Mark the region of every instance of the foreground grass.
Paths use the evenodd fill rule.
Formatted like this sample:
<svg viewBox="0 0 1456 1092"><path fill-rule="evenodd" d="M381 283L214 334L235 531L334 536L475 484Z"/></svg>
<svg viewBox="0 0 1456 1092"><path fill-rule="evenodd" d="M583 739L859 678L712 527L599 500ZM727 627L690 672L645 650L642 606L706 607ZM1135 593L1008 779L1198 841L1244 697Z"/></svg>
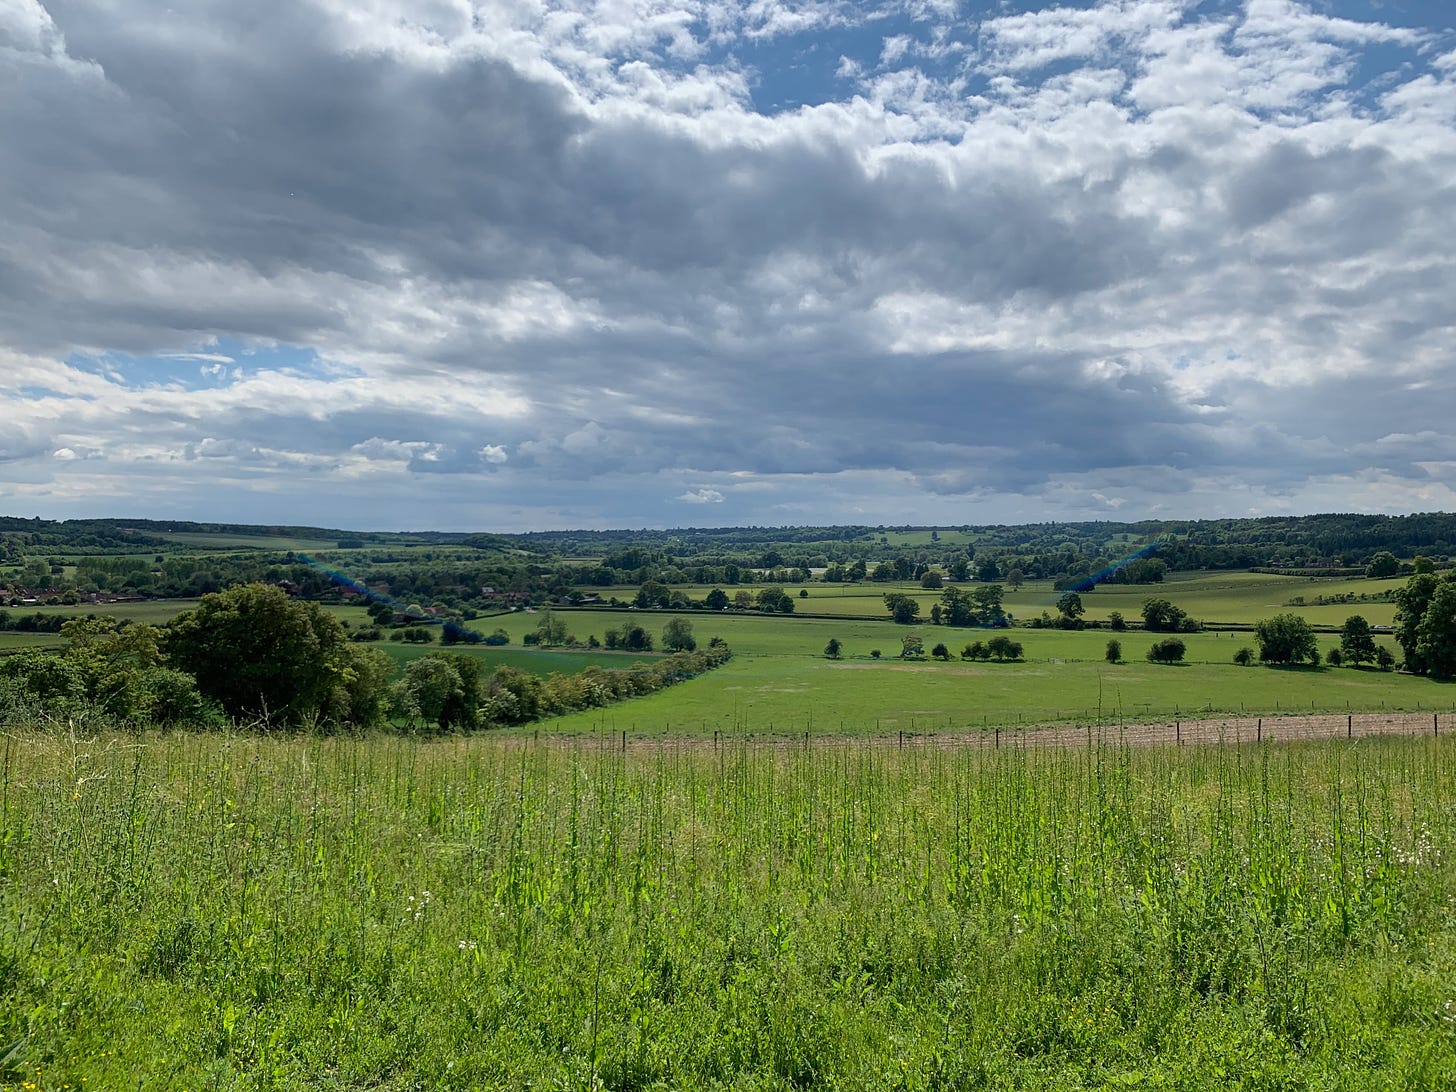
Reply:
<svg viewBox="0 0 1456 1092"><path fill-rule="evenodd" d="M1064 751L889 749L877 744L599 749L565 742L493 737L439 742L172 737L80 741L28 734L6 740L0 857L0 1082L40 1088L1076 1088L1135 1085L1184 1088L1450 1088L1456 1080L1456 787L1447 740L1369 740L1347 745Z"/></svg>

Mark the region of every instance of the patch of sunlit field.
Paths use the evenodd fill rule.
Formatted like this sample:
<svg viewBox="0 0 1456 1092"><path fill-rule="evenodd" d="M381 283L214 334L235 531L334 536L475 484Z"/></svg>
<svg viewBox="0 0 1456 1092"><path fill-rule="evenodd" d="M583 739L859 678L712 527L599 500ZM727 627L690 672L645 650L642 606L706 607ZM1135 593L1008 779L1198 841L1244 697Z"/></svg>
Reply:
<svg viewBox="0 0 1456 1092"><path fill-rule="evenodd" d="M1370 669L1239 667L1232 662L1238 648L1255 645L1251 634L1210 632L1185 635L1187 663L1159 666L1146 661L1147 649L1164 635L1139 632L965 629L924 625L905 627L890 622L731 613L718 615L688 614L699 642L718 635L734 649L734 659L710 673L634 701L541 722L543 731L713 734L717 732L875 734L1059 723L1114 723L1197 715L1453 709L1451 688L1423 678ZM657 633L672 613L645 611L563 611L573 632L582 635L636 622ZM1004 634L1024 647L1021 661L962 661L965 645ZM924 659L902 660L904 637L923 641ZM535 625L529 614L503 620L513 635ZM1121 644L1122 662L1106 662L1107 642L1114 638ZM824 655L831 637L842 644L838 661ZM929 655L943 642L951 659L942 662ZM1327 634L1321 647L1336 648L1339 638ZM1380 641L1399 653L1388 637Z"/></svg>
<svg viewBox="0 0 1456 1092"><path fill-rule="evenodd" d="M872 742L636 744L624 751L580 741L497 734L445 740L156 736L79 739L14 730L5 738L0 810L0 1082L14 1089L671 1089L1451 1088L1456 1085L1456 786L1448 738L1169 748L982 749Z"/></svg>

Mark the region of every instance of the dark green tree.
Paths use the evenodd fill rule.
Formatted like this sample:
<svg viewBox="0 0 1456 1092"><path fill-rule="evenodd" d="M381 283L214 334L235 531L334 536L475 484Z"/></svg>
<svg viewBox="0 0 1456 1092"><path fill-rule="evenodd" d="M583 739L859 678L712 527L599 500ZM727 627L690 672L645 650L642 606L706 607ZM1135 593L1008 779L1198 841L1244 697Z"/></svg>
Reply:
<svg viewBox="0 0 1456 1092"><path fill-rule="evenodd" d="M662 647L669 652L692 651L696 650L697 644L693 634L692 623L683 617L674 617L668 621L663 630L662 637Z"/></svg>
<svg viewBox="0 0 1456 1092"><path fill-rule="evenodd" d="M218 702L229 716L291 727L327 720L338 707L335 690L348 690L356 655L367 651L350 645L340 624L315 603L293 600L280 587L251 583L204 596L197 608L176 617L164 635L162 647L169 664L194 676L203 695Z"/></svg>
<svg viewBox="0 0 1456 1092"><path fill-rule="evenodd" d="M1119 640L1114 638L1107 641L1105 651L1105 660L1110 663L1119 663L1122 658L1122 648Z"/></svg>
<svg viewBox="0 0 1456 1092"><path fill-rule="evenodd" d="M1142 612L1145 629L1157 632L1170 632L1177 631L1186 618L1186 612L1162 598L1149 598L1143 603Z"/></svg>
<svg viewBox="0 0 1456 1092"><path fill-rule="evenodd" d="M708 609L718 611L725 610L729 603L728 595L721 588L715 588L707 594L704 600L704 606Z"/></svg>
<svg viewBox="0 0 1456 1092"><path fill-rule="evenodd" d="M1001 585L992 583L977 587L971 593L979 624L985 626L1000 626L1006 624L1006 616L1002 606L1003 598L1003 589Z"/></svg>
<svg viewBox="0 0 1456 1092"><path fill-rule="evenodd" d="M1396 557L1388 551L1379 551L1371 557L1365 569L1365 576L1372 578L1386 578L1396 576L1399 571L1399 563Z"/></svg>
<svg viewBox="0 0 1456 1092"><path fill-rule="evenodd" d="M1154 643L1148 650L1147 658L1150 662L1167 664L1181 662L1186 652L1186 643L1179 637L1168 637Z"/></svg>
<svg viewBox="0 0 1456 1092"><path fill-rule="evenodd" d="M842 651L842 643L836 638L831 638L827 643L824 650L824 657L831 659L839 659Z"/></svg>
<svg viewBox="0 0 1456 1092"><path fill-rule="evenodd" d="M1255 634L1259 649L1259 659L1264 662L1279 664L1318 663L1318 648L1314 631L1306 619L1299 615L1291 613L1285 613L1256 622Z"/></svg>
<svg viewBox="0 0 1456 1092"><path fill-rule="evenodd" d="M1417 674L1426 674L1426 665L1419 649L1419 630L1426 611L1440 584L1435 575L1430 573L1418 573L1410 578L1405 587L1396 592L1395 636L1404 653L1405 670Z"/></svg>
<svg viewBox="0 0 1456 1092"><path fill-rule="evenodd" d="M1341 658L1357 667L1364 663L1373 662L1376 655L1376 646L1371 629L1367 621L1359 614L1347 618L1342 628L1340 648Z"/></svg>
<svg viewBox="0 0 1456 1092"><path fill-rule="evenodd" d="M1417 629L1416 654L1425 674L1434 678L1447 679L1456 676L1456 583L1445 581L1438 586L1427 605Z"/></svg>
<svg viewBox="0 0 1456 1092"><path fill-rule="evenodd" d="M943 624L954 626L969 626L976 623L977 615L974 602L968 592L958 587L952 586L943 589L941 603Z"/></svg>
<svg viewBox="0 0 1456 1092"><path fill-rule="evenodd" d="M886 608L897 624L911 624L915 622L920 610L920 603L912 596L901 593L887 593L883 597Z"/></svg>
<svg viewBox="0 0 1456 1092"><path fill-rule="evenodd" d="M1065 629L1081 629L1085 625L1081 618L1085 611L1080 595L1075 592L1068 592L1060 597L1056 605L1060 615L1057 621L1058 628Z"/></svg>

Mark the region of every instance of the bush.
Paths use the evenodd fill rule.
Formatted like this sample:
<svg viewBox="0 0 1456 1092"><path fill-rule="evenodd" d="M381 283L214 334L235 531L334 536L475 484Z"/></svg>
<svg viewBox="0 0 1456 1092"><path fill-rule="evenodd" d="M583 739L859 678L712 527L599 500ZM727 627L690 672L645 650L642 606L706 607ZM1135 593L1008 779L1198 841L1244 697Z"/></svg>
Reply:
<svg viewBox="0 0 1456 1092"><path fill-rule="evenodd" d="M1122 657L1122 649L1120 641L1116 639L1111 639L1107 641L1105 651L1105 660L1110 663L1117 663L1121 661Z"/></svg>
<svg viewBox="0 0 1456 1092"><path fill-rule="evenodd" d="M932 657L944 661L948 661L950 657L950 652L944 643L938 643L933 648L931 653Z"/></svg>
<svg viewBox="0 0 1456 1092"><path fill-rule="evenodd" d="M1241 647L1235 654L1232 661L1239 666L1248 666L1252 664L1254 660L1254 653L1252 649L1248 647Z"/></svg>
<svg viewBox="0 0 1456 1092"><path fill-rule="evenodd" d="M1150 662L1168 664L1182 662L1186 651L1186 644L1181 638L1169 637L1155 643L1148 649L1147 658Z"/></svg>

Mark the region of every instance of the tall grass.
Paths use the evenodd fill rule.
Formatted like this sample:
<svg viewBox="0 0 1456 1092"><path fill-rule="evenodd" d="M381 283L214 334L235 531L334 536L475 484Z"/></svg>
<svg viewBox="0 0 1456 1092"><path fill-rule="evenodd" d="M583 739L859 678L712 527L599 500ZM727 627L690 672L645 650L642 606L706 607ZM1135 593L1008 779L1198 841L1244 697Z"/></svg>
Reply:
<svg viewBox="0 0 1456 1092"><path fill-rule="evenodd" d="M0 1081L43 1088L959 1088L998 1087L1451 1088L1456 1082L1456 783L1445 738L1237 748L898 749L878 743L595 746L585 741L217 738L181 735L132 739L24 735L6 739L0 807Z"/></svg>

